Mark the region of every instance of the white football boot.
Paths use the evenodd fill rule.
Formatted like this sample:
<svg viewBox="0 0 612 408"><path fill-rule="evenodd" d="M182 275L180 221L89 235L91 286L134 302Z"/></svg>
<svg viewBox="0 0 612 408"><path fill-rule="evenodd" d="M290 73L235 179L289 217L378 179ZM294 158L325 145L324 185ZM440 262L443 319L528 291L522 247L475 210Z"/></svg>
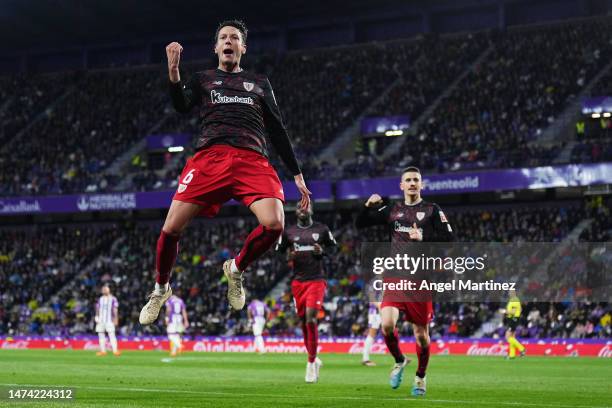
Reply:
<svg viewBox="0 0 612 408"><path fill-rule="evenodd" d="M232 272L231 267L232 259L231 259L224 262L223 267L223 272L227 279L228 283L228 288L227 297L231 307L235 310L240 310L244 307L245 303L245 293L243 287L243 272Z"/></svg>
<svg viewBox="0 0 612 408"><path fill-rule="evenodd" d="M169 286L168 289L163 293L158 293L154 291L150 294L149 299L145 306L142 309L139 316L139 321L141 325L148 325L154 323L157 319L161 308L169 298L172 294L172 290Z"/></svg>
<svg viewBox="0 0 612 408"><path fill-rule="evenodd" d="M306 383L316 383L317 381L317 371L316 362L307 362L305 380Z"/></svg>

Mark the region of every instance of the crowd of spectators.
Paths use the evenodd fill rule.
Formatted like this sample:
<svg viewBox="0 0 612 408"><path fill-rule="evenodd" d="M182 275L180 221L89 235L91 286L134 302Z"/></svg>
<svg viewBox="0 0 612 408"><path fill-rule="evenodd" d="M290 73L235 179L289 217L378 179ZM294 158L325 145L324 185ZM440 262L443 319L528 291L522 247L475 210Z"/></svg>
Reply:
<svg viewBox="0 0 612 408"><path fill-rule="evenodd" d="M0 332L6 333L19 332L29 333L43 330L43 324L47 321L49 309L44 306L45 302L61 288L75 278L86 265L94 260L97 255L107 250L112 242L119 236L119 230L113 226L75 225L0 229L0 285L3 289L0 293Z"/></svg>
<svg viewBox="0 0 612 408"><path fill-rule="evenodd" d="M69 96L44 112L45 117L38 121L23 134L20 140L15 140L5 148L0 159L0 195L31 195L94 191L105 191L115 182L102 171L114 160L133 144L141 139L159 119L167 98L161 90L162 77L159 69L134 69L130 70L90 72L81 75L76 79L65 82L75 88Z"/></svg>
<svg viewBox="0 0 612 408"><path fill-rule="evenodd" d="M51 103L64 93L68 92L72 88L68 84L75 78L75 74L50 74L38 76L21 75L12 77L0 77L0 146L3 146L13 138L24 128Z"/></svg>
<svg viewBox="0 0 612 408"><path fill-rule="evenodd" d="M158 222L124 221L95 226L59 226L24 229L3 229L0 233L0 282L6 289L0 299L0 333L17 334L73 335L92 332L94 306L102 284L109 283L120 302L120 333L127 335L143 334L143 328L135 323L153 283L155 242L160 226ZM239 251L239 246L254 225L254 220L230 218L213 221L197 221L188 229L181 242L180 254L172 278L173 288L185 299L192 327L189 334L237 335L248 334L250 329L244 312L230 312L225 297L226 288L220 265ZM582 240L609 240L611 227L602 212L609 211L605 201L595 198L584 207L577 203L531 207L499 206L486 209L464 208L448 208L447 213L461 242L552 242L562 240L582 218L593 217L592 227L583 233ZM360 246L362 242L387 241L389 232L382 226L357 231L352 222L353 211L317 214L316 218L329 225L337 238L339 248L326 261L325 268L329 277L325 311L321 321L321 333L329 335L360 336L367 327L367 300L364 293L365 280L360 267ZM272 288L291 272L284 255L270 251L252 266L246 278L247 297L265 299L273 309L266 330L271 335L299 335L300 326L294 311L292 298L288 289L277 298L266 297ZM434 335L469 336L496 313L500 305L495 303L442 303L436 305L436 319L431 328ZM161 320L145 333L164 334L164 328ZM541 335L557 335L561 332L539 331ZM406 324L401 330L407 335L411 331ZM595 330L603 335L609 327Z"/></svg>
<svg viewBox="0 0 612 408"><path fill-rule="evenodd" d="M406 136L406 140L399 152L385 162L384 171L392 173L407 165L415 165L427 170L446 171L487 167L513 167L548 164L560 151L561 146L535 148L530 146L538 137L606 64L612 55L611 21L607 19L542 28L494 33L491 37L493 51L485 60L478 64L425 121L414 134ZM398 105L393 113L402 113L402 106Z"/></svg>
<svg viewBox="0 0 612 408"><path fill-rule="evenodd" d="M485 167L507 167L549 164L562 151L563 145L540 147L532 143L612 56L609 19L509 31L440 37L427 35L411 39L313 50L293 51L283 55L265 55L248 60L247 67L270 75L286 123L307 176L313 178L328 176L331 170L334 177L361 177L395 172L398 168L412 163L428 171L448 171ZM197 113L186 116L174 113L169 103L164 67L154 67L31 76L0 79L4 104L0 105L0 141L7 142L0 156L0 195L29 195L108 191L118 188L166 188L175 181L177 169L173 167L154 174L138 168L133 184L122 182L126 175L111 175L105 171L111 163L154 128L156 133L173 132L198 134ZM368 113L374 115L407 114L414 119L489 47L493 49L421 125L415 134L410 134L398 153L383 163L367 151L354 163L333 165L316 160L317 154L395 82L394 86ZM609 139L595 141L587 137L574 147L571 161L597 161L610 159L612 152ZM283 178L289 177L275 155L272 150L272 159ZM203 65L190 63L184 66L186 77ZM18 142L13 135L27 128ZM612 122L608 120L605 128L608 133Z"/></svg>
<svg viewBox="0 0 612 408"><path fill-rule="evenodd" d="M316 153L329 144L335 135L348 126L392 83L398 78L410 85L415 93L411 98L420 111L455 78L486 46L486 37L482 35L463 35L450 38L422 37L412 40L395 41L308 51L291 52L277 59L275 64L268 58L260 58L250 63L269 75L286 125L306 176L312 178L319 178L326 174L326 166L316 162ZM171 117L162 125L160 132L198 133L198 120L196 115L185 116L167 112ZM136 181L140 187L144 178L148 185L168 186L176 177L173 172L161 171L156 174L142 169ZM272 148L270 148L271 158L282 179L291 178ZM385 114L385 105L407 97L398 95L396 90L378 106L378 114Z"/></svg>
<svg viewBox="0 0 612 408"><path fill-rule="evenodd" d="M120 302L120 332L124 334L135 334L143 330L137 323L139 312L154 284L155 241L160 228L160 223L136 223L126 222L100 231L91 229L78 232L87 236L78 241L84 248L77 256L71 252L66 255L76 259L83 264L70 265L70 283L59 292L54 293L69 279L62 276L36 276L40 285L46 289L45 296L40 296L36 284L29 285L11 265L19 265L20 250L11 251L12 245L6 240L7 266L3 267L1 276L11 281L19 279L19 287L14 288L19 295L5 295L4 308L4 331L10 334L21 332L54 335L86 333L90 331L100 287L103 283L109 283ZM194 333L224 333L240 322L239 315L230 314L225 297L226 288L220 266L225 260L236 255L239 248L235 246L244 240L254 226L253 222L239 219L214 223L194 223L181 240L181 252L173 273L173 289L185 298L191 317ZM284 261L279 257L265 256L252 266L246 287L251 297L263 297L287 271ZM53 266L51 253L64 253L64 248L50 247L55 250L29 255L37 263L49 262ZM64 231L50 230L63 244L69 246L74 238L71 234ZM19 326L21 310L29 310L30 324ZM96 260L91 268L84 268L85 260ZM163 326L155 326L152 333L163 333ZM44 299L50 301L40 311ZM115 241L111 247L107 241ZM121 230L120 236L114 232Z"/></svg>
<svg viewBox="0 0 612 408"><path fill-rule="evenodd" d="M528 303L525 307L515 334L520 338L608 338L612 337L612 308L609 303L587 301L576 303L571 302L561 303ZM503 338L505 329L499 327L492 331L484 334L488 336Z"/></svg>
<svg viewBox="0 0 612 408"><path fill-rule="evenodd" d="M557 242L563 239L586 214L579 204L555 207L540 207L524 208L513 206L485 209L463 208L445 208L458 239L462 242ZM380 226L363 231L359 231L352 228L341 229L340 248L334 259L331 277L328 283L328 295L334 299L328 321L328 326L333 334L358 335L367 327L367 304L363 302L363 287L364 283L358 262L360 244L364 241L378 242L388 240L388 231ZM443 302L436 305L436 320L431 329L435 335L452 335L469 336L486 320L493 317L500 305L496 303L451 303ZM404 333L410 333L411 327L406 323L402 329Z"/></svg>
<svg viewBox="0 0 612 408"><path fill-rule="evenodd" d="M594 117L590 114L581 116L576 123L576 142L571 151L571 162L591 162L612 161L612 112L605 112L599 112L598 116ZM591 93L591 97L603 97L612 98L612 71L610 71L593 86Z"/></svg>

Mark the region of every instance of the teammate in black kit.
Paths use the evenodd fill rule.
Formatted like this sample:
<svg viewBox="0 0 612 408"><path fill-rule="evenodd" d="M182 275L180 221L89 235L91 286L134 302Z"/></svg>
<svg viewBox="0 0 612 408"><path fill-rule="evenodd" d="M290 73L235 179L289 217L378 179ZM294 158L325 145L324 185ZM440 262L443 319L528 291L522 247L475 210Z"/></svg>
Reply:
<svg viewBox="0 0 612 408"><path fill-rule="evenodd" d="M444 213L437 204L424 201L421 197L422 181L419 169L415 167L409 167L404 170L401 177L400 188L404 193L404 200L400 202L390 203L377 194L371 195L365 204L365 208L359 215L356 223L358 228L376 225L390 225L391 242L412 242L416 241L435 242L453 241L453 231ZM430 340L428 326L433 316L433 302L397 302L385 301L384 296L381 308L383 332L386 344L396 363L391 371L390 384L392 388L397 389L402 381L404 368L409 361L401 352L396 326L400 311L404 312L406 320L412 323L416 341L416 349L418 360L418 366L411 395L419 396L426 395L426 369L428 364Z"/></svg>
<svg viewBox="0 0 612 408"><path fill-rule="evenodd" d="M161 307L172 293L168 283L177 254L179 238L190 221L198 214L212 217L217 214L222 204L232 198L239 200L254 213L260 224L247 238L238 256L224 263L223 270L228 280L228 299L232 307L238 310L244 307L245 297L242 285L242 272L277 241L284 227L283 192L282 185L274 169L267 160L266 134L293 176L302 198L299 206L306 208L310 204L309 194L280 114L270 83L265 76L244 71L240 66L241 56L246 53L247 29L241 21L222 21L216 32L214 49L219 61L217 69L198 72L186 83L182 83L179 71L180 57L183 47L175 41L166 47L170 85L170 93L175 110L186 113L198 105L201 124L201 131L196 154L189 159L179 179L179 184L157 243L155 289L140 314L140 324L152 324L157 318Z"/></svg>
<svg viewBox="0 0 612 408"><path fill-rule="evenodd" d="M291 286L297 313L301 320L304 340L308 355L305 380L309 383L318 381L321 360L317 356L318 341L317 312L321 310L327 284L324 270L323 257L326 252L337 245L332 233L326 225L313 221L312 216L313 212L311 207L296 209L297 225L286 228L279 240L276 250L282 252L289 250L288 258L292 263L294 274Z"/></svg>

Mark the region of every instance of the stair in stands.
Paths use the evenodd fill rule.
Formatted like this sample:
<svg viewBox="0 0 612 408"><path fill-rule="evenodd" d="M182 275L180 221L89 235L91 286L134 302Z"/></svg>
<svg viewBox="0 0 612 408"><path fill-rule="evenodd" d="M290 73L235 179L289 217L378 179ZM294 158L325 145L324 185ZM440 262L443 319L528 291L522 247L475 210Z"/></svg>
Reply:
<svg viewBox="0 0 612 408"><path fill-rule="evenodd" d="M370 111L386 98L393 88L401 82L401 78L398 77L375 99L366 107L350 126L340 133L328 147L323 150L320 157L321 161L335 162L338 158L347 159L354 157L354 140L358 137L360 137L360 129L361 121L368 115Z"/></svg>
<svg viewBox="0 0 612 408"><path fill-rule="evenodd" d="M612 62L610 62L591 80L548 128L544 130L538 139L533 143L538 144L549 144L563 142L570 142L553 161L555 163L565 163L569 161L569 154L574 144L572 143L575 139L575 124L582 114L582 103L584 99L589 96L597 83L612 70Z"/></svg>
<svg viewBox="0 0 612 408"><path fill-rule="evenodd" d="M10 139L6 142L4 146L0 151L5 152L9 151L12 145L18 142L24 134L36 124L47 116L47 112L51 111L58 105L68 98L76 89L76 85L72 85L62 94L56 99L50 103L40 112L23 128L18 132Z"/></svg>
<svg viewBox="0 0 612 408"><path fill-rule="evenodd" d="M469 75L471 71L486 59L493 50L493 46L489 46L486 50L481 53L439 96L430 104L416 120L412 123L407 136L397 137L395 141L386 147L381 157L383 160L398 152L405 141L408 135L416 134L421 124L424 123L437 108L443 100L451 94L457 86L460 83Z"/></svg>

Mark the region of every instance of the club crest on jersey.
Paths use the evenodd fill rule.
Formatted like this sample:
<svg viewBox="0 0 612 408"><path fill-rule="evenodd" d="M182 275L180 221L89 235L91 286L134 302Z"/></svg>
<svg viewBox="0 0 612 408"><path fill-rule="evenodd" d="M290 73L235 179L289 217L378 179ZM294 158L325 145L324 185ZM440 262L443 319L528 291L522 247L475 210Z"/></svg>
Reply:
<svg viewBox="0 0 612 408"><path fill-rule="evenodd" d="M314 233L313 232L312 237L315 241L318 241L320 235L318 234L320 233Z"/></svg>
<svg viewBox="0 0 612 408"><path fill-rule="evenodd" d="M425 216L425 212L417 212L416 215L417 220L422 221Z"/></svg>
<svg viewBox="0 0 612 408"><path fill-rule="evenodd" d="M249 92L253 90L254 86L254 83L248 82L243 82L243 87L244 85L245 90Z"/></svg>
<svg viewBox="0 0 612 408"><path fill-rule="evenodd" d="M439 211L440 218L443 223L447 223L448 221L445 215L442 211Z"/></svg>

